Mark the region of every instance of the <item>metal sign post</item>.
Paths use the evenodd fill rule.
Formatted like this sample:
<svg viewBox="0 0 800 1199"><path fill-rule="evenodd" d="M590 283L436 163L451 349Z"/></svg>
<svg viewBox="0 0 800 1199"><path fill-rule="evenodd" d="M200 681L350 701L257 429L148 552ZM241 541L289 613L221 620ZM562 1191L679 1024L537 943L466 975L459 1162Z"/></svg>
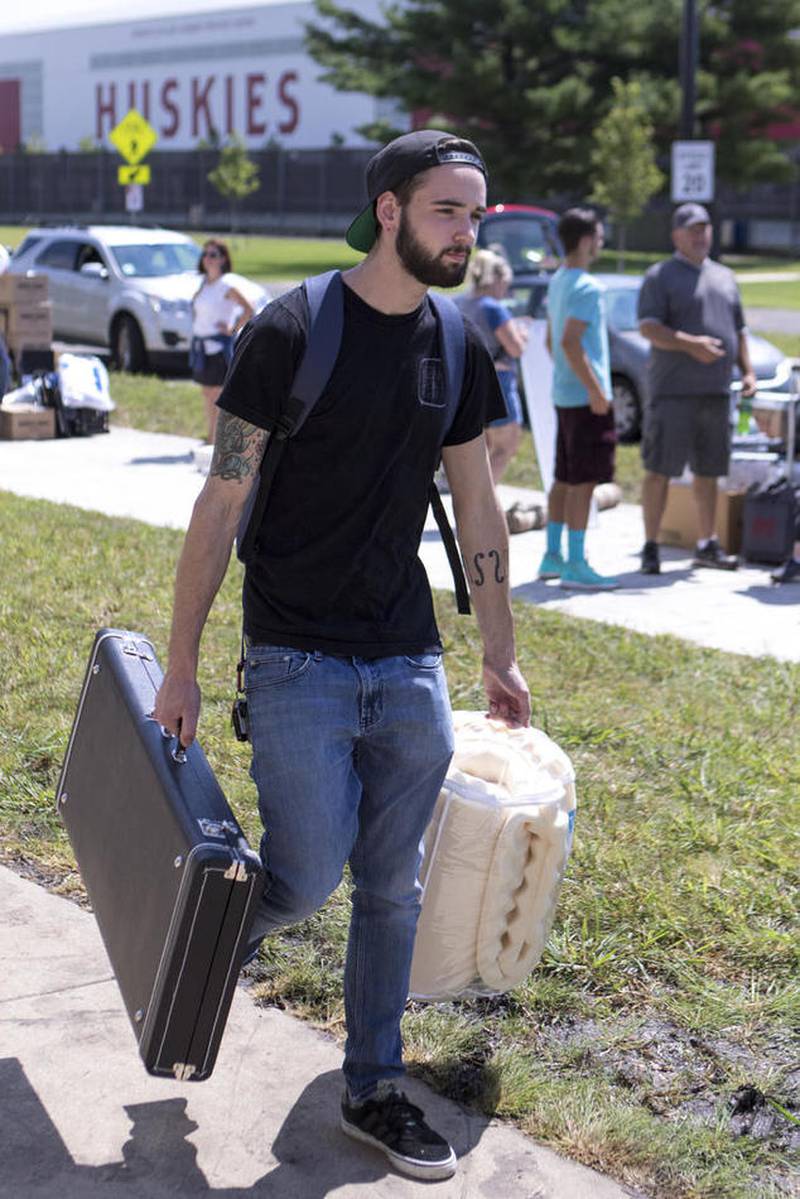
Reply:
<svg viewBox="0 0 800 1199"><path fill-rule="evenodd" d="M144 209L144 195L143 188L151 181L151 167L142 161L158 140L158 134L145 118L135 109L131 109L110 132L109 139L128 165L118 167L118 183L125 188L125 210L134 215Z"/></svg>
<svg viewBox="0 0 800 1199"><path fill-rule="evenodd" d="M133 183L125 186L125 206L127 212L136 213L143 211L144 207L144 193L142 185L137 183Z"/></svg>

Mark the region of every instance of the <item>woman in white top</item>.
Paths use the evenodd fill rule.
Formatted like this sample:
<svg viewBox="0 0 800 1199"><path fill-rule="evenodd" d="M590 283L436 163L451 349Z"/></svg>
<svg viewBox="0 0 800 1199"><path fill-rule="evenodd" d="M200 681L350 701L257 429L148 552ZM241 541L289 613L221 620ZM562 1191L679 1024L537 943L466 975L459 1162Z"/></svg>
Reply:
<svg viewBox="0 0 800 1199"><path fill-rule="evenodd" d="M193 316L192 343L190 359L193 379L200 384L204 396L208 426L208 443L214 443L217 411L216 404L232 354L235 334L254 314L250 303L226 278L232 267L229 251L225 243L210 238L203 246L198 268L204 278L193 300Z"/></svg>

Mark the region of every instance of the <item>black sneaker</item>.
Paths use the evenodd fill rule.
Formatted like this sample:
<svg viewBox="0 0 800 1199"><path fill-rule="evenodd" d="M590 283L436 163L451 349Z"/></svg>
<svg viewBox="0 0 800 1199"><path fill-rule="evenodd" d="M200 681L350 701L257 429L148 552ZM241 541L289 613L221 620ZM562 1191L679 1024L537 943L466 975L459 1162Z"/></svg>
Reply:
<svg viewBox="0 0 800 1199"><path fill-rule="evenodd" d="M695 567L703 567L721 570L736 570L739 564L738 559L735 555L727 555L721 548L716 538L711 538L705 546L696 548L692 564Z"/></svg>
<svg viewBox="0 0 800 1199"><path fill-rule="evenodd" d="M641 552L641 563L640 572L644 574L656 575L660 573L660 558L658 544L654 541L646 541Z"/></svg>
<svg viewBox="0 0 800 1199"><path fill-rule="evenodd" d="M800 561L794 558L790 558L787 562L771 574L772 581L776 583L781 583L800 582Z"/></svg>
<svg viewBox="0 0 800 1199"><path fill-rule="evenodd" d="M456 1168L456 1156L450 1145L426 1124L422 1110L410 1102L403 1093L396 1090L392 1084L381 1083L374 1097L357 1104L349 1101L346 1093L342 1100L341 1128L346 1134L382 1150L401 1174L420 1179L444 1179L454 1175Z"/></svg>

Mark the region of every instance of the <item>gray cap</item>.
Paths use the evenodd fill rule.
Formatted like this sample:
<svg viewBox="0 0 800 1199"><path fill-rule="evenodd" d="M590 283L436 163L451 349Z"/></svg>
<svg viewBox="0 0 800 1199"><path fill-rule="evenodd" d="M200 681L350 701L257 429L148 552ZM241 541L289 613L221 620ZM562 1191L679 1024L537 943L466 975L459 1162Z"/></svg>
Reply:
<svg viewBox="0 0 800 1199"><path fill-rule="evenodd" d="M683 228L702 223L711 224L711 218L706 208L697 203L690 202L683 204L674 211L672 219L672 229Z"/></svg>

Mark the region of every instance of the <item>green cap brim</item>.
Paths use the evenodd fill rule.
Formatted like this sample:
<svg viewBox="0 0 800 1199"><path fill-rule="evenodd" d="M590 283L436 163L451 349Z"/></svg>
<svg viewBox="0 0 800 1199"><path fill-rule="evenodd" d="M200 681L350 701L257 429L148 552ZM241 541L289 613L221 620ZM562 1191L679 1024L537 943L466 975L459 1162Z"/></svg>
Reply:
<svg viewBox="0 0 800 1199"><path fill-rule="evenodd" d="M366 253L371 249L376 239L376 232L374 210L373 204L369 203L350 225L344 237L348 245L355 250Z"/></svg>

